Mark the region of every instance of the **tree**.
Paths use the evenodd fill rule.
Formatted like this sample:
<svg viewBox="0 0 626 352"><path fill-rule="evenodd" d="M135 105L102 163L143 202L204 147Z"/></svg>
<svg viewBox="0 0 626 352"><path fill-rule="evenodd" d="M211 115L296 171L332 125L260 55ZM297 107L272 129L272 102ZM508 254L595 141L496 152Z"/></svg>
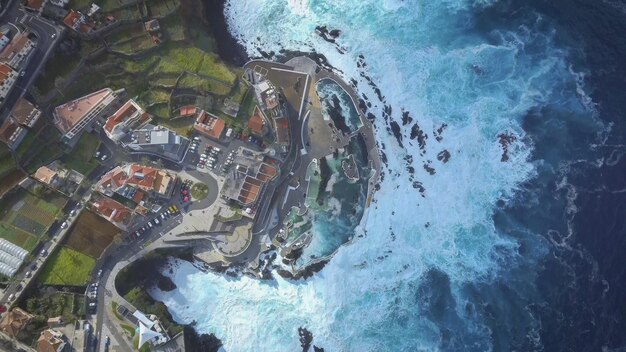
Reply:
<svg viewBox="0 0 626 352"><path fill-rule="evenodd" d="M33 186L33 194L40 198L42 198L45 194L45 190L44 186L40 184L37 184Z"/></svg>

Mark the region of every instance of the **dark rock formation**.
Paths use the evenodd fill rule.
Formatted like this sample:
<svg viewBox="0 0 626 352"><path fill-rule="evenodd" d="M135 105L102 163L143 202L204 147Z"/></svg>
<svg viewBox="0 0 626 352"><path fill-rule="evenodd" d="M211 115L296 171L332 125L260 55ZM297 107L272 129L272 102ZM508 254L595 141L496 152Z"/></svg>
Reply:
<svg viewBox="0 0 626 352"><path fill-rule="evenodd" d="M516 141L517 137L511 133L507 132L505 132L498 135L499 142L503 151L501 158L501 162L507 162L509 159L508 150L509 152L509 145Z"/></svg>
<svg viewBox="0 0 626 352"><path fill-rule="evenodd" d="M450 155L449 151L447 151L445 149L438 153L437 158L438 160L444 162L442 163L446 163L449 160L451 155Z"/></svg>
<svg viewBox="0 0 626 352"><path fill-rule="evenodd" d="M403 148L402 137L399 124L395 121L391 121L390 125L391 129L392 132L398 142L399 146Z"/></svg>
<svg viewBox="0 0 626 352"><path fill-rule="evenodd" d="M313 340L313 334L305 328L301 327L298 328L298 332L300 343L302 348L302 352L308 352Z"/></svg>
<svg viewBox="0 0 626 352"><path fill-rule="evenodd" d="M220 339L218 339L215 335L211 334L203 334L199 335L192 326L186 325L183 329L184 333L184 337L185 349L186 352L217 352L223 345Z"/></svg>

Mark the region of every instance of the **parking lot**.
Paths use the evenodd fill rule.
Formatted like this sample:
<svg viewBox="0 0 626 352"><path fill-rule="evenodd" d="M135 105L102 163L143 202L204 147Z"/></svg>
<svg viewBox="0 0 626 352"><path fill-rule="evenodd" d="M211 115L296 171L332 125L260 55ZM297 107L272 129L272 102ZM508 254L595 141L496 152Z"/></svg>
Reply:
<svg viewBox="0 0 626 352"><path fill-rule="evenodd" d="M235 135L227 140L218 142L202 135L198 135L193 137L191 146L184 161L185 165L190 168L195 169L201 172L210 172L217 176L224 176L232 165L228 163L229 156L234 154L237 149L242 146L251 149L261 151L261 141L255 138L247 136ZM245 137L245 141L241 139Z"/></svg>

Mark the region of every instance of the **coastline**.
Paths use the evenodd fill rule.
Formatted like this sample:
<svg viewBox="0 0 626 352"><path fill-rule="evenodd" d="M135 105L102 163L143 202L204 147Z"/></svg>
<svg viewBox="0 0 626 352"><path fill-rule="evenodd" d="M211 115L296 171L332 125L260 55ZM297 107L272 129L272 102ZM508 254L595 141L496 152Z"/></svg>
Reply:
<svg viewBox="0 0 626 352"><path fill-rule="evenodd" d="M224 9L226 4L226 0L189 0L199 4L201 8L203 21L210 29L216 42L219 55L222 60L236 67L242 67L250 58L241 44L230 34L224 13Z"/></svg>

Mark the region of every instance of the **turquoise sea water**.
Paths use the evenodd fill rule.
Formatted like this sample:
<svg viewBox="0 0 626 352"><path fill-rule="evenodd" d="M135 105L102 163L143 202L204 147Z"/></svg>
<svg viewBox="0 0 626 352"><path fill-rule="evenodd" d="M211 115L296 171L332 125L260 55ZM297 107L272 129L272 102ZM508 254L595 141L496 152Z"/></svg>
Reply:
<svg viewBox="0 0 626 352"><path fill-rule="evenodd" d="M254 57L258 48L279 53L282 49L322 53L346 80L354 80L375 119L376 137L386 162L380 190L355 232L363 237L341 248L322 271L310 279L295 282L281 279L264 282L245 277L237 279L197 271L191 264L180 263L172 278L179 289L174 292L153 292L181 323L197 322L197 331L213 333L224 342L225 351L299 351L297 327L305 327L314 334L313 344L329 351L475 351L542 350L547 333L541 315L550 307L546 291L539 288L543 262L558 248L568 247L569 215L575 213L575 196L564 175L575 162L592 158L591 146L602 142L608 127L601 122L584 86L584 75L573 62L580 49L575 42L568 42L551 20L527 8L509 13L503 3L485 0L406 1L390 0L334 1L312 0L228 0L226 11L231 31ZM316 25L342 31L333 44L315 33ZM321 223L313 229L323 239L333 236L333 226ZM440 157L445 150L450 159Z"/></svg>

